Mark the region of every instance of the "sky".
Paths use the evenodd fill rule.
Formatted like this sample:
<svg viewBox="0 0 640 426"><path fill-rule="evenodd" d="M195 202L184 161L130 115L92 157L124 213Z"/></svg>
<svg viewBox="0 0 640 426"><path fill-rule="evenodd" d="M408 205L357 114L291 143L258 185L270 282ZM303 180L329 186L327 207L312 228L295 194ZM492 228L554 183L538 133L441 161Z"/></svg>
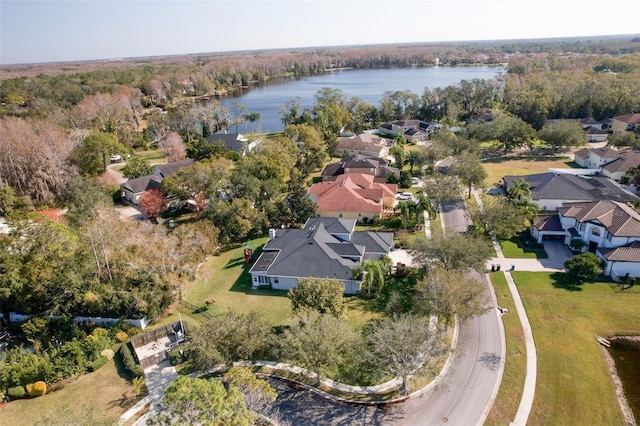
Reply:
<svg viewBox="0 0 640 426"><path fill-rule="evenodd" d="M117 59L121 58L265 49L369 44L519 39L585 36L640 34L640 0L415 0L411 1L339 0L214 0L190 1L141 0L19 1L0 0L0 65L12 64Z"/></svg>

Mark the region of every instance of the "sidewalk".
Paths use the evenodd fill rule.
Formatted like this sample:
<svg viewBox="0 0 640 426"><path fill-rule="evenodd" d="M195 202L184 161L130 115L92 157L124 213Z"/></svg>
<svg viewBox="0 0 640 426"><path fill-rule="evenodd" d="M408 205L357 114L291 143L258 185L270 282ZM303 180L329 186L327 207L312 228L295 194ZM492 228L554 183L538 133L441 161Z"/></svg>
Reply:
<svg viewBox="0 0 640 426"><path fill-rule="evenodd" d="M536 381L537 375L537 355L532 331L523 303L509 269L514 265L516 270L527 267L534 268L533 270L558 270L551 268L546 269L538 259L506 259L497 240L493 239L492 243L497 255L492 261L501 265L501 269L504 273L519 318L523 329L526 351L526 373L522 396L520 402L516 415L510 425L517 426L526 426L532 406L535 394ZM479 206L482 208L482 202L480 197L476 191L474 195ZM502 269L505 265L509 265L507 270ZM491 261L489 261L489 270L491 265Z"/></svg>

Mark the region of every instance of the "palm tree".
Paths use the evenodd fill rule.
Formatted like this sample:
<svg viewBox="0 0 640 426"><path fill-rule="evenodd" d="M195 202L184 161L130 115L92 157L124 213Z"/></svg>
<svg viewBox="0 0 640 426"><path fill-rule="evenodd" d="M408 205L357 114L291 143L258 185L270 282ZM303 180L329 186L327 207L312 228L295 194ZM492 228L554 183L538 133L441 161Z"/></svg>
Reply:
<svg viewBox="0 0 640 426"><path fill-rule="evenodd" d="M420 163L421 157L420 153L417 151L412 149L407 153L406 157L406 161L409 163L410 167L410 173L413 174L413 169L414 165L418 165Z"/></svg>
<svg viewBox="0 0 640 426"><path fill-rule="evenodd" d="M512 187L508 189L507 193L508 197L512 200L516 200L521 201L530 199L531 195L531 191L530 186L524 179L519 179L514 182Z"/></svg>
<svg viewBox="0 0 640 426"><path fill-rule="evenodd" d="M354 269L352 275L354 279L363 273L361 288L367 290L367 294L370 296L373 288L379 294L384 286L386 277L391 261L391 259L386 256L379 259L368 259L364 261L362 265Z"/></svg>

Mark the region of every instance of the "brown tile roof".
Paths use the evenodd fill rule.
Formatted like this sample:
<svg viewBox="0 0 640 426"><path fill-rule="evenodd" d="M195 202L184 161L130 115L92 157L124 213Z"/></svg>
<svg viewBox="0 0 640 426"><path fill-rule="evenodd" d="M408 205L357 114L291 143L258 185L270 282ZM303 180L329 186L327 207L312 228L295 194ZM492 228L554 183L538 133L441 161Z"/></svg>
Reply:
<svg viewBox="0 0 640 426"><path fill-rule="evenodd" d="M574 153L574 157L583 158L581 159L586 159L589 157L590 149L588 148L582 148Z"/></svg>
<svg viewBox="0 0 640 426"><path fill-rule="evenodd" d="M599 248L598 251L602 254L604 258L610 261L629 262L640 262L640 241L636 241L619 247L613 248Z"/></svg>
<svg viewBox="0 0 640 426"><path fill-rule="evenodd" d="M640 237L640 214L626 204L620 202L604 200L604 201L569 203L558 209L558 212L565 217L574 217L578 222L599 221L613 236L630 237Z"/></svg>
<svg viewBox="0 0 640 426"><path fill-rule="evenodd" d="M627 123L628 124L639 124L640 122L640 113L628 113L630 114L619 115L621 116L612 117L616 120Z"/></svg>
<svg viewBox="0 0 640 426"><path fill-rule="evenodd" d="M533 226L537 229L541 231L563 231L563 228L561 224L559 216L556 214L551 215L545 215L535 218L533 222Z"/></svg>
<svg viewBox="0 0 640 426"><path fill-rule="evenodd" d="M619 158L603 166L603 169L611 172L621 171L625 171L625 172L631 168L636 167L640 164L640 151L634 151L627 151L621 152Z"/></svg>
<svg viewBox="0 0 640 426"><path fill-rule="evenodd" d="M334 182L324 182L313 184L308 193L315 202L319 211L367 212L381 213L383 208L383 198L393 198L397 190L397 184L383 184L374 182L374 176L370 175L355 173L340 175Z"/></svg>

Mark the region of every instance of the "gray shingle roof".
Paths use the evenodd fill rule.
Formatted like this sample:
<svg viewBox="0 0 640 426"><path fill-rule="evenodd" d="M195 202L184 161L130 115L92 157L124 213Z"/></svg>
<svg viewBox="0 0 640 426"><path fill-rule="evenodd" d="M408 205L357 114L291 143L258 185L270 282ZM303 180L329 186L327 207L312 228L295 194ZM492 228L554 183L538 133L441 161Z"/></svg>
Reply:
<svg viewBox="0 0 640 426"><path fill-rule="evenodd" d="M159 175L146 175L134 179L130 179L125 183L123 184L123 188L132 192L133 193L141 193L147 190L156 189L160 189L161 187L162 177Z"/></svg>
<svg viewBox="0 0 640 426"><path fill-rule="evenodd" d="M568 174L560 174L552 172L520 176L504 176L505 190L511 188L516 181L523 179L529 184L531 191L531 198L534 200L549 199L573 201L592 201L603 200L626 201L640 201L639 197L625 190L617 183L605 177L592 177L579 176Z"/></svg>
<svg viewBox="0 0 640 426"><path fill-rule="evenodd" d="M190 166L194 164L194 159L185 159L185 160L174 162L164 164L160 164L156 166L160 175L164 178L171 176L179 171L183 167Z"/></svg>
<svg viewBox="0 0 640 426"><path fill-rule="evenodd" d="M275 238L268 242L250 272L263 272L273 276L332 278L342 280L351 280L352 268L361 264L362 258L378 258L382 255L376 253L386 241L392 242L393 233L375 233L367 239L360 234L371 234L367 232L354 232L351 223L356 224L351 220L326 218L314 218L309 220L303 229L277 229ZM331 233L348 233L349 229L352 233L352 241L341 241Z"/></svg>

